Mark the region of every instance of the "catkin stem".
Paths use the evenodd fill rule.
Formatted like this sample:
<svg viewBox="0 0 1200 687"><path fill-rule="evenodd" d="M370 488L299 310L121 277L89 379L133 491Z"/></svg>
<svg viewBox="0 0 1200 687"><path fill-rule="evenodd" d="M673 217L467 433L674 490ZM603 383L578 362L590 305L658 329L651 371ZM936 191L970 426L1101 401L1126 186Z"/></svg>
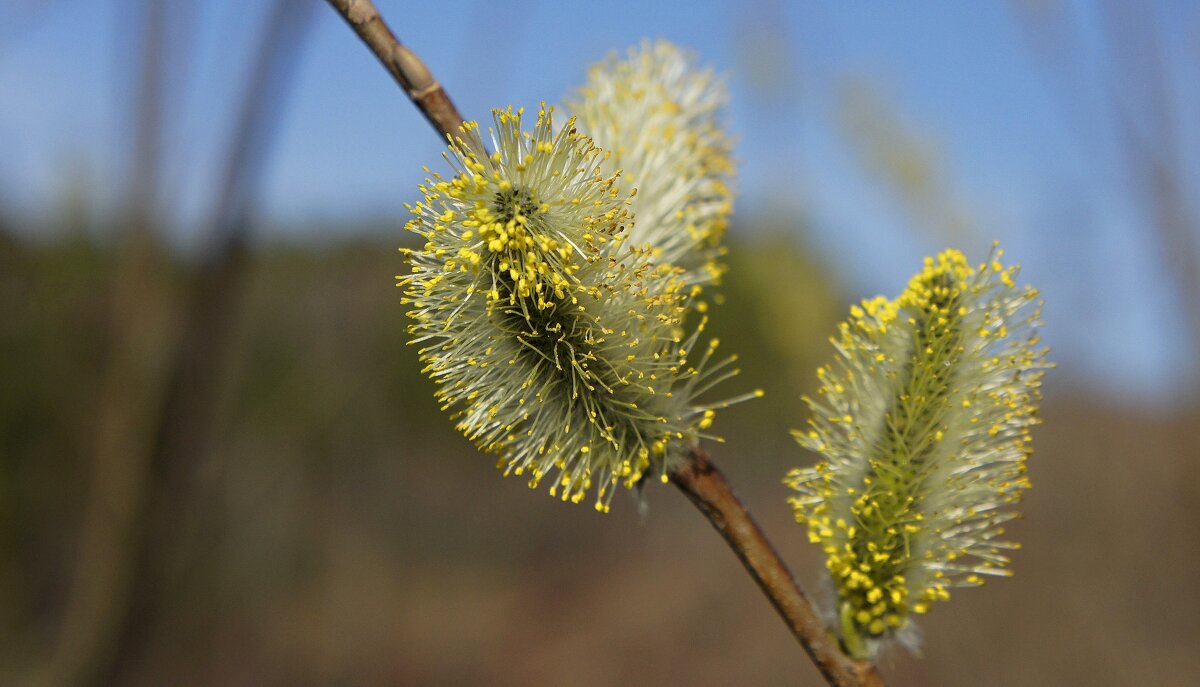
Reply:
<svg viewBox="0 0 1200 687"><path fill-rule="evenodd" d="M727 480L712 462L704 449L698 445L689 454L686 463L671 474L671 481L688 497L726 541L829 683L836 687L883 687L881 674L868 662L851 659L841 651L835 638L831 635L794 579L787 567L745 507L736 496Z"/></svg>
<svg viewBox="0 0 1200 687"><path fill-rule="evenodd" d="M830 684L836 687L883 687L882 677L870 663L849 658L840 649L770 543L732 491L731 487L700 446L690 453L687 463L672 474L673 481L709 520L730 546ZM370 0L327 0L371 50L442 137L453 137L463 119L446 93L421 60L398 41Z"/></svg>

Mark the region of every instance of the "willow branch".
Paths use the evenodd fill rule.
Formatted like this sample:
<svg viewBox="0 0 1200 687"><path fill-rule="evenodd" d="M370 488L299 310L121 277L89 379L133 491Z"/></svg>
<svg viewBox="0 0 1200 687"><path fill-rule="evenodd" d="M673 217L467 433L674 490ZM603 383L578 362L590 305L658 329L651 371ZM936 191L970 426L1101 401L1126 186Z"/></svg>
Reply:
<svg viewBox="0 0 1200 687"><path fill-rule="evenodd" d="M830 684L836 687L883 687L882 677L870 663L851 659L842 652L774 549L703 449L697 446L690 454L686 465L672 473L673 481L709 520L730 546ZM442 137L453 136L463 119L447 95L422 62L413 52L399 43L370 0L327 0L371 50Z"/></svg>
<svg viewBox="0 0 1200 687"><path fill-rule="evenodd" d="M881 674L869 663L852 659L844 654L815 611L811 603L799 588L786 565L733 491L725 477L711 461L703 448L697 445L690 453L685 465L671 473L672 481L705 516L734 552L829 683L837 687L883 687Z"/></svg>
<svg viewBox="0 0 1200 687"><path fill-rule="evenodd" d="M464 120L449 97L420 58L408 48L402 45L382 18L372 0L328 0L329 4L337 11L375 55L433 127L444 138L455 134Z"/></svg>

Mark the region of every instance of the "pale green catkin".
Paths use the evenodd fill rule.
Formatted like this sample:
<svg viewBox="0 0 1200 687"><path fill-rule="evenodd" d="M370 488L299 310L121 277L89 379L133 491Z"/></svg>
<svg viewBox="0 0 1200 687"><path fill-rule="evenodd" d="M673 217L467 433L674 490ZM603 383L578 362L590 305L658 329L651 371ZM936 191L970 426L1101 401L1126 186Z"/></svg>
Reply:
<svg viewBox="0 0 1200 687"><path fill-rule="evenodd" d="M930 260L897 299L875 298L854 307L833 342L837 352L833 365L817 370L821 385L815 398L806 400L812 412L809 431L795 433L800 444L824 457L816 466L792 470L785 481L796 493L790 498L798 521L807 526L809 540L822 548L837 597L837 630L848 652L861 659L873 656L882 641L904 629L936 601L948 600L951 587L980 586L985 575L1009 575L1007 552L1018 545L1001 539L1004 523L1018 516L1012 507L1028 486L1024 461L1031 451L1030 428L1036 424L1041 381L1048 364L1037 334L1041 305L1035 289L1015 286L1016 268L1000 265L998 248L985 263L973 267L959 251L949 250Z"/></svg>
<svg viewBox="0 0 1200 687"><path fill-rule="evenodd" d="M454 414L458 428L484 450L497 454L505 474L529 475L531 488L549 480L551 494L579 503L594 486L597 510L607 510L617 484L633 487L647 474L665 475L711 424L715 409L729 403L701 404L696 397L732 373L729 360L709 365L716 342L698 344L704 318L684 332L697 289L686 282L683 268L657 258L653 246L630 242L630 195L619 190L617 174L604 171L606 154L570 122L556 133L551 108L542 107L532 131L522 130L522 110L494 110L493 154L487 156L477 123L467 123L445 157L454 171L449 179L433 172L421 187L423 199L409 207L415 216L406 227L426 239L423 247L407 251L413 273L398 277L410 306L411 330L428 374L438 383L437 398Z"/></svg>
<svg viewBox="0 0 1200 687"><path fill-rule="evenodd" d="M651 245L656 260L683 267L682 279L690 285L716 282L725 269L720 261L725 252L721 242L732 210L732 184L735 171L730 138L725 132L722 120L729 96L723 80L710 69L698 67L695 55L667 41L657 39L629 49L623 57L615 53L590 68L587 81L566 104L578 118L579 128L612 154L601 166L608 174L620 170L623 183L639 189L630 208L639 220L631 230L631 243Z"/></svg>

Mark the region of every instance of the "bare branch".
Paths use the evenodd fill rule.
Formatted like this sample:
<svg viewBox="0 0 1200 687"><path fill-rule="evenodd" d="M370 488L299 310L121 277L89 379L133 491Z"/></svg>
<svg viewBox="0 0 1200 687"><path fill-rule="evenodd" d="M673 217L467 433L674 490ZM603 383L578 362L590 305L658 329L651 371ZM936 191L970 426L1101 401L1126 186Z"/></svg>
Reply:
<svg viewBox="0 0 1200 687"><path fill-rule="evenodd" d="M443 138L454 136L464 119L441 86L420 58L408 48L401 44L382 18L372 0L328 0L329 4L339 13L376 56L434 128Z"/></svg>
<svg viewBox="0 0 1200 687"><path fill-rule="evenodd" d="M689 455L685 465L671 474L671 480L705 516L726 541L829 683L837 687L882 687L884 683L880 674L870 663L851 659L842 652L837 642L817 615L808 599L799 588L787 567L745 507L736 496L724 476L711 461L702 447L696 446Z"/></svg>

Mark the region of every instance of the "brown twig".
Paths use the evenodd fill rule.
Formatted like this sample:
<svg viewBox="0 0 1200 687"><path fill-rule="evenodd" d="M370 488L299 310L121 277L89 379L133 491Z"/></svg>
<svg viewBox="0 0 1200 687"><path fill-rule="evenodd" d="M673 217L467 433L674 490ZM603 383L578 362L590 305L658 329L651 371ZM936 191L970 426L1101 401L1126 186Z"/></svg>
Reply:
<svg viewBox="0 0 1200 687"><path fill-rule="evenodd" d="M711 461L702 447L697 446L690 452L686 464L671 474L672 481L706 517L731 548L830 684L840 687L883 687L882 677L870 663L854 660L844 654L794 580L786 565L733 491L725 477Z"/></svg>
<svg viewBox="0 0 1200 687"><path fill-rule="evenodd" d="M464 120L451 100L420 58L398 40L382 18L372 0L328 0L329 4L340 14L375 55L442 137L454 136Z"/></svg>
<svg viewBox="0 0 1200 687"><path fill-rule="evenodd" d="M697 446L690 454L686 465L672 474L673 481L709 520L737 555L830 684L836 687L883 687L882 677L870 663L853 660L843 653L795 582L788 569L702 448ZM453 136L463 120L442 88L417 56L399 43L370 0L328 0L329 4L340 14L374 53L438 132L444 136Z"/></svg>

